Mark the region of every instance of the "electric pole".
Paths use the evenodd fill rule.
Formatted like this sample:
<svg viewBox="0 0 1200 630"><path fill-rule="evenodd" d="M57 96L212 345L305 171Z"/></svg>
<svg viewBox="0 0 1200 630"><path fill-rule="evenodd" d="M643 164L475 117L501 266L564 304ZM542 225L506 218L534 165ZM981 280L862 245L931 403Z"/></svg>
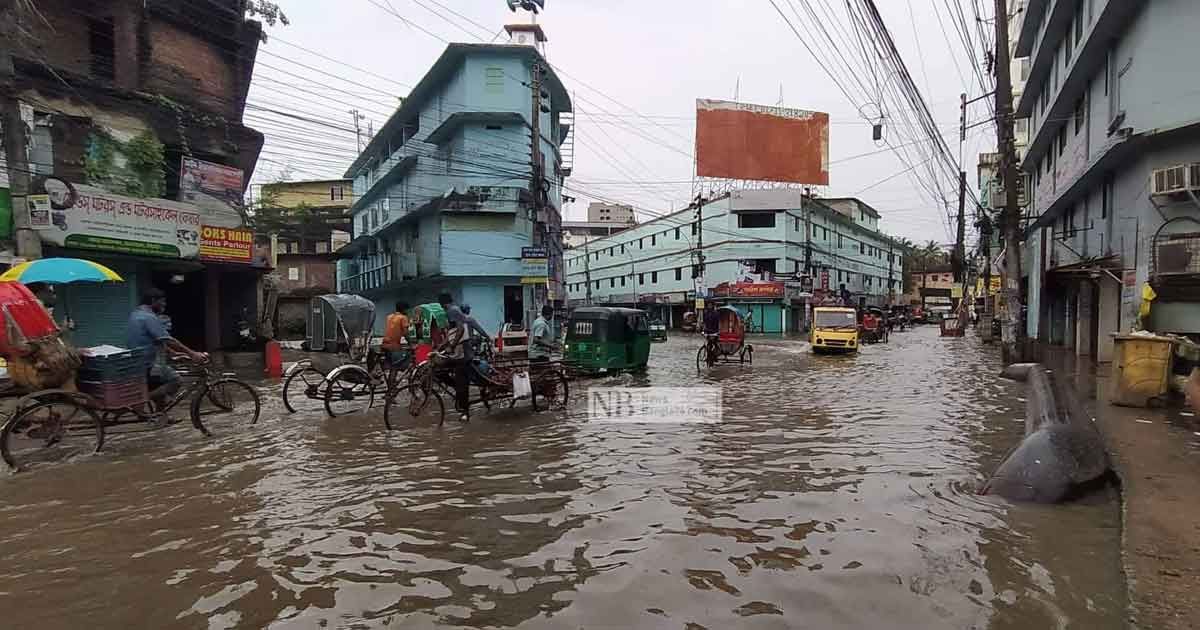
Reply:
<svg viewBox="0 0 1200 630"><path fill-rule="evenodd" d="M697 300L706 299L705 271L705 255L703 247L703 218L704 199L702 195L697 195L694 203L696 207L697 235L697 254L698 258L697 271L697 275L695 283Z"/></svg>
<svg viewBox="0 0 1200 630"><path fill-rule="evenodd" d="M531 68L532 99L531 122L531 176L530 183L532 232L533 246L546 248L548 266L553 267L552 255L546 234L543 214L545 190L544 166L542 157L540 125L542 104L542 68L539 61L535 60ZM542 302L535 287L531 300L535 313L539 312ZM554 278L548 278L547 285L552 282Z"/></svg>
<svg viewBox="0 0 1200 630"><path fill-rule="evenodd" d="M995 0L996 60L996 111L1002 181L1005 193L1005 203L1001 221L1005 242L1005 267L1003 275L1002 294L1005 298L1006 314L1002 329L1003 353L1006 362L1020 362L1024 330L1020 325L1022 308L1020 292L1021 270L1020 231L1020 213L1018 197L1019 175L1017 169L1014 140L1014 126L1010 69L1007 0Z"/></svg>
<svg viewBox="0 0 1200 630"><path fill-rule="evenodd" d="M590 272L590 251L586 240L584 244L585 256L586 303L590 307L592 304L592 284Z"/></svg>
<svg viewBox="0 0 1200 630"><path fill-rule="evenodd" d="M28 131L25 118L22 114L22 105L16 94L16 74L13 57L17 51L17 34L26 30L19 27L21 20L19 14L21 3L5 2L0 9L0 27L7 35L0 39L0 115L2 119L3 151L6 163L16 250L17 256L29 259L41 259L42 249L40 235L31 227L28 196L31 192L31 166L28 160Z"/></svg>
<svg viewBox="0 0 1200 630"><path fill-rule="evenodd" d="M955 249L952 258L953 271L955 282L960 284L965 282L965 209L966 175L965 171L960 171L959 182L960 186L957 217L956 224L957 228Z"/></svg>
<svg viewBox="0 0 1200 630"><path fill-rule="evenodd" d="M358 152L361 153L363 149L362 143L361 122L366 117L357 109L352 109L347 113L350 113L353 119L356 137L356 144Z"/></svg>

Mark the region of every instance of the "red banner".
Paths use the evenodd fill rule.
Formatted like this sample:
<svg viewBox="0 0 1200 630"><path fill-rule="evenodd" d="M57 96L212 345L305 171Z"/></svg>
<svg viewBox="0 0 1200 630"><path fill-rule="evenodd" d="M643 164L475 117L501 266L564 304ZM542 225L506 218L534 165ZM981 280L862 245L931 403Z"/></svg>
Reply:
<svg viewBox="0 0 1200 630"><path fill-rule="evenodd" d="M740 283L722 283L713 288L713 296L718 297L768 298L783 298L785 291L785 285L781 282L774 282L752 283L738 282Z"/></svg>
<svg viewBox="0 0 1200 630"><path fill-rule="evenodd" d="M699 99L697 103L695 148L697 174L706 177L809 184L825 186L829 184L828 150L829 142L829 117L827 113L733 102Z"/></svg>
<svg viewBox="0 0 1200 630"><path fill-rule="evenodd" d="M204 260L250 264L252 260L252 253L254 237L250 230L202 226L199 259Z"/></svg>

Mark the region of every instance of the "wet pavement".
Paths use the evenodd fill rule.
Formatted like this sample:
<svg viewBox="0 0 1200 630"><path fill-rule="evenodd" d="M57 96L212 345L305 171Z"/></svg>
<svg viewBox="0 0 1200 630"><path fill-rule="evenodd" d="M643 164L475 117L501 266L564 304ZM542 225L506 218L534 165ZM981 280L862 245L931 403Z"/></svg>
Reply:
<svg viewBox="0 0 1200 630"><path fill-rule="evenodd" d="M655 345L648 374L574 382L568 412L532 414L523 406L439 428L427 418L386 433L379 412L327 420L318 410L288 416L279 401L279 385L268 386L258 427L216 427L210 441L181 425L153 435L114 437L101 454L0 479L0 598L5 628L309 628L471 627L524 628L1120 628L1126 619L1117 494L1111 488L1063 506L1014 505L973 492L1023 434L1021 385L1000 380L998 353L973 339L940 339L932 326L894 335L890 344L866 347L859 356L812 357L800 340L757 339L753 366L724 365L696 374L694 335ZM587 423L584 388L615 385L723 387L724 419L720 424L634 425Z"/></svg>

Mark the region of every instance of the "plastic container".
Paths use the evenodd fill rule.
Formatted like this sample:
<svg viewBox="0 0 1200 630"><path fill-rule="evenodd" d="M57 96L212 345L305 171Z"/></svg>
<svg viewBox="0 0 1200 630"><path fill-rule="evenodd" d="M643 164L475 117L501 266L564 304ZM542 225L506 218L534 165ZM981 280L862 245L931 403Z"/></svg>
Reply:
<svg viewBox="0 0 1200 630"><path fill-rule="evenodd" d="M1114 335L1115 346L1113 376L1114 384L1111 403L1118 406L1137 407L1148 407L1152 401L1168 393L1174 342L1169 338L1135 335Z"/></svg>
<svg viewBox="0 0 1200 630"><path fill-rule="evenodd" d="M145 363L140 350L127 350L121 352L97 356L90 356L85 353L81 353L82 364L79 370L79 381L108 382L126 382L141 376L144 381Z"/></svg>
<svg viewBox="0 0 1200 630"><path fill-rule="evenodd" d="M144 377L121 382L100 382L80 380L78 384L79 391L93 398L98 406L105 409L120 409L137 407L145 403L148 398L148 388L146 379Z"/></svg>

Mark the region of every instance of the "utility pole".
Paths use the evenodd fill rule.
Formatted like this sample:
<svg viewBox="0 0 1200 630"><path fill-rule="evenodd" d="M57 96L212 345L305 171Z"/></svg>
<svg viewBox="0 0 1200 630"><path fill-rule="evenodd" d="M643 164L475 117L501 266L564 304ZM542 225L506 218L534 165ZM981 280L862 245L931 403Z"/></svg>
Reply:
<svg viewBox="0 0 1200 630"><path fill-rule="evenodd" d="M31 166L28 160L28 138L26 122L21 112L22 106L16 94L16 73L13 58L17 51L17 35L26 29L19 28L20 18L18 11L21 3L5 2L0 7L0 28L7 36L0 38L0 116L2 120L3 149L8 176L16 252L18 256L28 259L38 259L43 255L40 237L30 224L30 215L28 197L31 192Z"/></svg>
<svg viewBox="0 0 1200 630"><path fill-rule="evenodd" d="M539 61L535 60L531 67L532 106L531 113L531 175L530 182L531 208L531 219L533 223L533 246L545 247L550 268L554 267L550 244L545 232L544 213L545 187L544 166L542 158L540 124L542 109L542 68ZM536 287L532 292L532 301L535 313L539 311L542 305ZM553 283L554 278L548 278L548 284Z"/></svg>
<svg viewBox="0 0 1200 630"><path fill-rule="evenodd" d="M352 109L347 113L350 113L353 119L356 137L356 144L358 152L361 153L363 149L362 142L361 121L365 119L365 116L357 109Z"/></svg>
<svg viewBox="0 0 1200 630"><path fill-rule="evenodd" d="M894 267L894 241L889 237L888 242L889 247L888 252L889 267L888 274L888 306L890 307L895 305Z"/></svg>
<svg viewBox="0 0 1200 630"><path fill-rule="evenodd" d="M587 240L584 244L585 256L586 304L590 307L592 304L592 282L590 272L590 251Z"/></svg>
<svg viewBox="0 0 1200 630"><path fill-rule="evenodd" d="M697 272L697 276L695 280L696 294L697 300L706 298L705 269L705 255L703 245L703 216L704 200L703 196L698 194L694 202L696 209L697 233L697 253L698 257Z"/></svg>
<svg viewBox="0 0 1200 630"><path fill-rule="evenodd" d="M1018 205L1018 176L1014 140L1014 128L1008 30L1008 13L1007 0L995 0L996 62L996 100L997 132L999 143L1001 173L1006 198L1001 220L1005 241L1005 265L1002 289L1007 309L1006 317L1002 329L1003 353L1005 361L1012 362L1020 361L1024 330L1020 325L1022 308L1020 292L1021 269L1020 232L1020 211Z"/></svg>
<svg viewBox="0 0 1200 630"><path fill-rule="evenodd" d="M966 175L965 171L960 171L959 182L960 186L958 206L956 243L952 261L955 282L961 284L965 282L965 209Z"/></svg>

